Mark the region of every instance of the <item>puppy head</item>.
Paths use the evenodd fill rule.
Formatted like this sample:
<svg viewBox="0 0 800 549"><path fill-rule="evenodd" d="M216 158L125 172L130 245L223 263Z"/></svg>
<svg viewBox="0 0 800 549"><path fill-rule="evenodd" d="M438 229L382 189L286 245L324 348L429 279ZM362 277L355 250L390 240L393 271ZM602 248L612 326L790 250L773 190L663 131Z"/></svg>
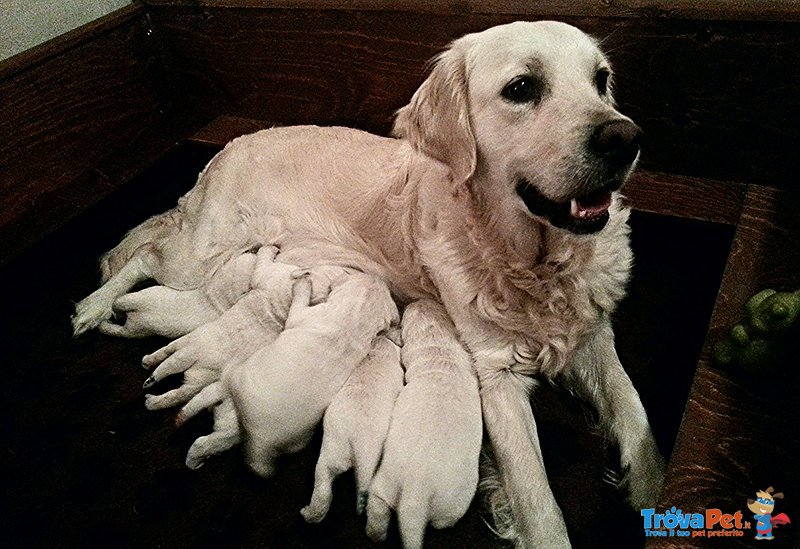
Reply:
<svg viewBox="0 0 800 549"><path fill-rule="evenodd" d="M398 111L393 134L408 139L420 150L450 166L455 183L468 181L484 203L496 204L579 234L593 233L605 227L613 192L619 189L630 174L639 155L640 128L615 109L610 90L611 67L594 40L576 28L559 22L513 22L459 38L437 60L431 73L406 107Z"/></svg>

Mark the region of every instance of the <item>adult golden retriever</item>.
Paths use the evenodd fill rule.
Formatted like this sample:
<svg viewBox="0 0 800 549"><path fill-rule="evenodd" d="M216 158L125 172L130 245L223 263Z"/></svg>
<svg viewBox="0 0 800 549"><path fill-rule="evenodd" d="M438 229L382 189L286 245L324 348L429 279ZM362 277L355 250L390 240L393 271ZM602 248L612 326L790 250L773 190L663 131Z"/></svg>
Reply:
<svg viewBox="0 0 800 549"><path fill-rule="evenodd" d="M609 316L623 294L631 262L626 211L617 194L638 159L640 129L615 109L609 87L611 70L596 42L574 27L555 22L516 22L459 38L437 59L430 75L397 116L392 139L343 128L292 127L267 130L233 140L205 169L194 189L181 199L177 207L138 226L102 260L105 285L78 304L73 322L76 335L111 317L114 300L146 277L179 290L198 287L231 256L276 239L276 220L282 222L281 253L303 250L290 260L304 268L329 262L353 267L382 276L400 301L432 296L444 304L473 360L480 380L483 414L518 544L528 547L569 545L563 519L547 481L528 395L534 374L560 379L596 406L604 426L619 445L631 503L637 507L653 505L663 477L663 465L638 396L617 358Z"/></svg>

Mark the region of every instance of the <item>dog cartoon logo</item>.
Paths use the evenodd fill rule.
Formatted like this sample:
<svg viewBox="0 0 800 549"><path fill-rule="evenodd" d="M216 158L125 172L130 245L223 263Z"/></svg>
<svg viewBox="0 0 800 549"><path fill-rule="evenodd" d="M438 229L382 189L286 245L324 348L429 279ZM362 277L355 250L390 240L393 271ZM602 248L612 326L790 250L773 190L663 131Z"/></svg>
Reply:
<svg viewBox="0 0 800 549"><path fill-rule="evenodd" d="M772 534L773 527L780 525L791 524L788 516L784 512L773 517L772 514L775 504L775 499L783 499L783 493L774 493L773 487L769 487L764 491L757 491L757 499L747 499L747 508L754 513L754 518L756 521L756 540L771 540L775 538Z"/></svg>

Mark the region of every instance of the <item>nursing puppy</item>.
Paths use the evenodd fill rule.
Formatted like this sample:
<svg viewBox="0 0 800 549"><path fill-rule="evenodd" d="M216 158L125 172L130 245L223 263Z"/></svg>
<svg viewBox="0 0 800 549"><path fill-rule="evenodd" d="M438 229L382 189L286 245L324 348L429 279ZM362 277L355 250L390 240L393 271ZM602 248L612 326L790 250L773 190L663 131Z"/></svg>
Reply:
<svg viewBox="0 0 800 549"><path fill-rule="evenodd" d="M256 260L256 253L246 253L230 260L201 287L195 290L180 291L164 286L154 286L122 296L115 300L113 307L114 313L126 315L122 325L104 320L98 327L102 333L112 336L135 338L155 335L174 339L186 335L202 325L215 320L241 297L249 291Z"/></svg>
<svg viewBox="0 0 800 549"><path fill-rule="evenodd" d="M429 522L435 529L453 526L466 512L477 488L482 434L481 409L478 383L469 354L460 343L451 321L441 305L430 300L420 300L406 307L402 321L403 346L402 357L406 383L395 406L384 448L383 459L370 487L367 508L367 534L374 540L385 540L389 522L390 508L397 511L399 528L404 549L421 549L426 526Z"/></svg>
<svg viewBox="0 0 800 549"><path fill-rule="evenodd" d="M399 323L398 311L385 283L370 275L356 272L331 283L331 290L326 302L310 307L312 279L304 277L295 282L292 303L284 330L270 346L263 348L241 366L224 372L223 382L233 399L245 437L246 462L254 472L265 477L272 475L275 459L280 455L297 451L306 445L323 414L354 369L368 355L376 335Z"/></svg>
<svg viewBox="0 0 800 549"><path fill-rule="evenodd" d="M278 250L274 245L260 248L249 285L251 289L216 320L202 326L143 358L143 366L155 369L144 384L145 390L170 375L183 373L184 381L181 386L161 395L145 395L145 406L152 410L170 407L187 401L205 387L218 380L223 369L244 363L259 348L269 345L283 329L292 299L293 274L299 271L297 266L275 260ZM336 278L352 271L337 267L324 266L314 269L313 276L316 282L312 300L316 303L326 297L332 277Z"/></svg>
<svg viewBox="0 0 800 549"><path fill-rule="evenodd" d="M255 352L257 341L263 347L270 345L283 329L290 308L293 283L298 276L308 276L312 281L311 303L319 303L327 297L332 281L352 273L351 269L334 266L320 266L311 271L299 270L296 266L274 260L278 248L267 247L259 250L258 261L252 277L252 288L246 299L247 307L230 311L213 330L200 331L191 338L185 346L170 357L175 357L175 364L188 364L190 360L194 360L186 371L182 390L187 389L186 393L179 393L179 397L146 396L146 407L160 406L170 402L181 403L189 393L199 390L181 409L176 416L176 425L180 426L201 411L211 408L214 420L212 433L197 438L188 450L185 462L189 469L200 468L207 458L230 449L241 441L241 431L237 415L230 395L219 379L223 370L240 365ZM207 350L222 345L234 345L238 336L242 345L236 353L231 353L227 359ZM238 328L243 329L223 344L216 336ZM154 379L160 379L170 365L163 363L153 373ZM179 353L186 348L191 351L180 357ZM252 313L255 317L251 323L246 322ZM304 253L296 247L295 253ZM291 256L281 254L281 259Z"/></svg>
<svg viewBox="0 0 800 549"><path fill-rule="evenodd" d="M544 376L563 383L597 407L610 437L618 443L630 502L637 508L654 506L663 477L663 465L638 396L615 354L610 318L625 289L631 263L626 210L617 194L639 158L640 129L613 106L610 65L595 41L574 27L557 22L516 22L459 38L439 58L409 104L398 112L391 140L344 128L293 127L268 130L234 140L209 165L194 188L175 209L136 228L105 260L110 277L104 286L77 305L73 324L76 335L110 317L112 301L141 279L150 277L173 288L194 288L229 257L252 247L260 235L253 227L269 216L281 217L290 233L327 242L353 254L351 265L383 278L403 301L429 297L442 301L473 359L480 381L484 423L501 476L497 498L505 500L513 520L502 534L525 547L569 546L567 531L547 479L529 397L532 375Z"/></svg>
<svg viewBox="0 0 800 549"><path fill-rule="evenodd" d="M316 465L314 490L309 504L300 511L307 522L314 523L321 521L327 513L332 500L332 485L335 477L354 467L357 492L357 514L363 513L369 487L380 460L395 401L403 386L403 370L401 364L399 347L387 337L379 335L368 355L355 369L333 399L324 416L323 423L323 440L319 458Z"/></svg>

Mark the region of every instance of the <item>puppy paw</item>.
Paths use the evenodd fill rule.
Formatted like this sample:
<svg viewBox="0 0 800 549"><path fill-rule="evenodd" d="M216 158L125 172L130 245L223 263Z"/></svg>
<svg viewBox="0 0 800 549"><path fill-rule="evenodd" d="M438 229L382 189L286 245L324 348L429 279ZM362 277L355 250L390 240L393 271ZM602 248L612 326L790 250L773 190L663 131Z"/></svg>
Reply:
<svg viewBox="0 0 800 549"><path fill-rule="evenodd" d="M214 432L212 434L200 437L194 441L187 453L185 463L188 468L195 470L201 467L209 457L216 455L228 450L239 443L239 438L237 433L232 433Z"/></svg>
<svg viewBox="0 0 800 549"><path fill-rule="evenodd" d="M321 522L325 516L326 513L322 512L318 509L313 508L311 505L307 505L300 510L301 515L307 523L311 524L315 524Z"/></svg>
<svg viewBox="0 0 800 549"><path fill-rule="evenodd" d="M367 520L366 527L366 533L369 539L375 542L381 542L386 539L391 515L391 510L388 504L382 498L372 493L368 498L366 505Z"/></svg>
<svg viewBox="0 0 800 549"><path fill-rule="evenodd" d="M173 407L188 401L199 392L203 387L202 385L198 386L185 383L185 384L178 388L167 392L161 395L145 394L145 407L149 410L156 410Z"/></svg>

